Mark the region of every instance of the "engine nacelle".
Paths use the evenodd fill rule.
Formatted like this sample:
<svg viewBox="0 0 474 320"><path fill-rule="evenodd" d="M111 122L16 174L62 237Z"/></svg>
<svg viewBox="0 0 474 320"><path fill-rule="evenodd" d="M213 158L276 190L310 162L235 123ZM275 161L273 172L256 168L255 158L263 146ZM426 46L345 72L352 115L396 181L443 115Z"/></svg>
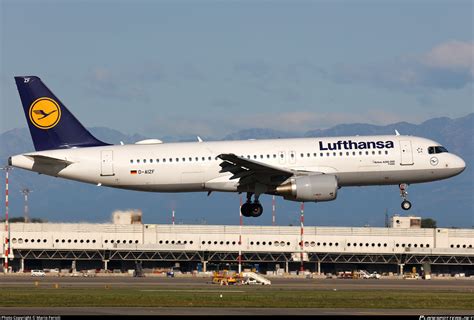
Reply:
<svg viewBox="0 0 474 320"><path fill-rule="evenodd" d="M285 199L295 201L330 201L336 199L337 195L338 185L337 179L335 175L325 174L318 174L316 175L302 176L291 178L290 181L276 188L276 193L283 196Z"/></svg>

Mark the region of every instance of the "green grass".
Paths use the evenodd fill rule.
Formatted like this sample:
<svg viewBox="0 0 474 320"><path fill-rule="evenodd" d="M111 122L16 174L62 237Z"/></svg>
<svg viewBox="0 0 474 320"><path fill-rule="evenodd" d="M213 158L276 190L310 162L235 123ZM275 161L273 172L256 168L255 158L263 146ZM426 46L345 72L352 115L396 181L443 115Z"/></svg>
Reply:
<svg viewBox="0 0 474 320"><path fill-rule="evenodd" d="M143 291L135 288L86 289L68 288L3 288L0 292L0 307L7 307L152 307L246 307L269 308L273 307L286 308L354 308L439 309L473 309L474 303L474 294L470 293L448 292L429 292L364 290L360 291L346 290L342 291L314 290L294 291L282 289L263 289L233 287L213 290L206 290L198 289L194 292L190 292L191 288L184 290Z"/></svg>

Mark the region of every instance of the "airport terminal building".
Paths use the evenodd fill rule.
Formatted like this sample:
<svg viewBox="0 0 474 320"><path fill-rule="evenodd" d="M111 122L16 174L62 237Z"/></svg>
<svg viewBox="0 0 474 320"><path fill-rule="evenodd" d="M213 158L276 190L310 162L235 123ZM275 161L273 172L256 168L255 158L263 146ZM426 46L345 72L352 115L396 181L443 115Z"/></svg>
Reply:
<svg viewBox="0 0 474 320"><path fill-rule="evenodd" d="M304 269L313 272L324 273L361 268L382 272L402 273L410 268L430 264L433 273L463 273L474 276L474 229L420 228L418 217L393 217L390 228L362 227L304 227L303 236L300 227L284 226L178 225L141 224L141 218L118 215L111 224L35 223L10 223L10 265L13 271L47 268L96 269L133 269L138 261L146 268L167 268L177 266L183 271L207 271L221 269L237 269L240 254L242 266L255 268L262 272L293 273L300 269L302 259ZM5 240L5 227L2 223L0 235Z"/></svg>

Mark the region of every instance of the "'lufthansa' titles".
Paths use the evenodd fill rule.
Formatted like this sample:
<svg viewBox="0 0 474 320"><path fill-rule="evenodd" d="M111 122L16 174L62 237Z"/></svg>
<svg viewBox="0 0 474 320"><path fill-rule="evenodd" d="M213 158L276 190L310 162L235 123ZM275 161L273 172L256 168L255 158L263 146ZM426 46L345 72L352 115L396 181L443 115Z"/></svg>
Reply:
<svg viewBox="0 0 474 320"><path fill-rule="evenodd" d="M336 142L327 142L319 141L319 147L321 151L330 150L343 150L364 149L382 149L386 148L389 149L394 148L394 141L358 141L346 140L342 141L340 140Z"/></svg>

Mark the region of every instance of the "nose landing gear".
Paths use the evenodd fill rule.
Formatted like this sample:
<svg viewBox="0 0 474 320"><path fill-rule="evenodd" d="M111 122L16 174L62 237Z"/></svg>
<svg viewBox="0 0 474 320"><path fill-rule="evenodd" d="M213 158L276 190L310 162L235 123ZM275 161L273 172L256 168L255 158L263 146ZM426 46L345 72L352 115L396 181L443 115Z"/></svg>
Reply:
<svg viewBox="0 0 474 320"><path fill-rule="evenodd" d="M403 200L401 204L401 208L404 210L409 210L412 206L411 202L407 200L408 193L407 191L408 185L404 183L403 183L399 185L400 192L400 196L401 196Z"/></svg>
<svg viewBox="0 0 474 320"><path fill-rule="evenodd" d="M257 195L254 196L254 200L252 203L251 198L253 194L253 193L248 192L250 193L247 193L247 201L241 207L241 212L243 216L248 217L259 217L263 212L263 208L261 204L260 204L258 200L259 196Z"/></svg>

